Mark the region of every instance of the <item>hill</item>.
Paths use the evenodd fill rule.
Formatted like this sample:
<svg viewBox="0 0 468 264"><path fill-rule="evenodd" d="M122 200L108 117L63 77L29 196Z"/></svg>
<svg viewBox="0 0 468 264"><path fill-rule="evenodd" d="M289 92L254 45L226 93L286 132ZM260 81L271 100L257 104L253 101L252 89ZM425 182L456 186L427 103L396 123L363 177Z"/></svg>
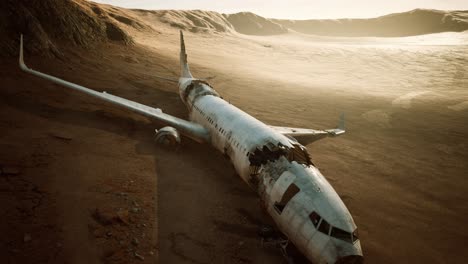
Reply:
<svg viewBox="0 0 468 264"><path fill-rule="evenodd" d="M132 39L122 27L122 25L128 25L136 27L144 25L137 23L132 23L131 19L120 14L119 9L115 9L110 12L105 10L110 6L98 5L92 2L73 0L69 1L55 0L41 1L35 0L31 1L23 0L5 0L0 3L0 34L3 38L0 42L0 55L15 55L18 49L19 35L24 34L30 44L25 48L30 52L42 52L57 55L59 54L55 41L65 42L69 45L88 47L92 46L94 42L115 41L125 44L132 44Z"/></svg>
<svg viewBox="0 0 468 264"><path fill-rule="evenodd" d="M339 19L333 20L329 19L317 20L289 20L271 19L275 22L295 31L307 34L334 36L352 36L399 37L445 32L459 32L468 30L468 11L445 11L437 10L418 9L407 12L392 14L376 18L366 19Z"/></svg>

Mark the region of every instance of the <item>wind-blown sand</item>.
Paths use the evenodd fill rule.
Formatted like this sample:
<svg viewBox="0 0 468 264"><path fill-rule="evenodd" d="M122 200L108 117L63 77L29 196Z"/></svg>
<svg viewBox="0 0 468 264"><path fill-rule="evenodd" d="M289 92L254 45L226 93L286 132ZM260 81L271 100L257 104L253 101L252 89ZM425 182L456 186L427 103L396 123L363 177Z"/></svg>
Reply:
<svg viewBox="0 0 468 264"><path fill-rule="evenodd" d="M329 128L334 126L341 112L346 112L347 132L343 137L323 140L307 146L313 159L349 208L358 226L367 263L462 263L468 256L462 246L468 238L467 164L468 156L467 91L468 33L447 33L401 38L370 38L320 37L293 33L277 36L245 36L229 30L221 32L215 28L184 33L192 71L198 77L216 77L210 81L225 99L268 124L316 128ZM6 222L0 226L1 234L0 257L8 263L64 263L126 263L131 262L158 263L284 263L278 249L261 248L257 232L258 224L270 222L251 190L238 178L229 162L210 147L186 140L179 151L168 151L155 146L152 139L153 129L160 126L146 119L22 73L18 68L16 58L2 58L0 100L0 164L3 171L19 172L0 176L0 199ZM95 89L161 108L170 114L186 118L186 113L173 84L158 80L155 76L175 76L178 72L178 28L161 18L160 12L120 9L99 4L101 14L131 37L132 45L115 42L98 43L87 49L71 48L58 42L61 59L26 53L26 61L31 67ZM184 14L171 12L172 22L193 27L194 17L175 20ZM25 46L30 45L29 35L25 35ZM119 20L109 18L109 14L119 15Z"/></svg>

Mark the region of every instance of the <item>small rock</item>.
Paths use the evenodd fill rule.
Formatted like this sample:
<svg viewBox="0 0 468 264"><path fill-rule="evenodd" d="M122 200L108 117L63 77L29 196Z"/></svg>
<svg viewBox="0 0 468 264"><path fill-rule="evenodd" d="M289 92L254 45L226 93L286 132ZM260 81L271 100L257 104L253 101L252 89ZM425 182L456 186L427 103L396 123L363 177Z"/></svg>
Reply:
<svg viewBox="0 0 468 264"><path fill-rule="evenodd" d="M144 256L141 255L136 252L134 252L134 254L135 258L136 258L143 261L145 259Z"/></svg>
<svg viewBox="0 0 468 264"><path fill-rule="evenodd" d="M31 241L32 239L31 235L29 234L24 234L23 242L24 241L26 243Z"/></svg>
<svg viewBox="0 0 468 264"><path fill-rule="evenodd" d="M10 249L9 251L14 254L15 254L22 252L18 249Z"/></svg>
<svg viewBox="0 0 468 264"><path fill-rule="evenodd" d="M72 139L71 137L60 135L54 134L50 134L51 137L64 141L71 141Z"/></svg>
<svg viewBox="0 0 468 264"><path fill-rule="evenodd" d="M113 223L113 217L111 212L100 210L96 208L92 214L93 219L97 222L102 225L109 225Z"/></svg>
<svg viewBox="0 0 468 264"><path fill-rule="evenodd" d="M132 244L136 246L140 245L139 244L139 240L137 238L133 238L132 240Z"/></svg>
<svg viewBox="0 0 468 264"><path fill-rule="evenodd" d="M100 229L95 229L92 233L94 237L99 238L103 236L103 231Z"/></svg>
<svg viewBox="0 0 468 264"><path fill-rule="evenodd" d="M137 213L141 210L139 208L135 207L134 207L130 210L134 213Z"/></svg>
<svg viewBox="0 0 468 264"><path fill-rule="evenodd" d="M143 227L147 227L147 226L144 222L143 225L142 223Z"/></svg>
<svg viewBox="0 0 468 264"><path fill-rule="evenodd" d="M106 235L108 237L112 237L113 233L112 235L112 232L107 232Z"/></svg>
<svg viewBox="0 0 468 264"><path fill-rule="evenodd" d="M131 63L138 63L138 60L136 58L129 56L125 56L123 57L126 62Z"/></svg>
<svg viewBox="0 0 468 264"><path fill-rule="evenodd" d="M125 225L129 225L129 214L127 210L122 210L124 209L117 211L117 218L118 218L120 222L124 223Z"/></svg>
<svg viewBox="0 0 468 264"><path fill-rule="evenodd" d="M1 169L1 173L0 173L1 175L12 176L20 174L20 169L16 167L6 166L7 167L2 167Z"/></svg>
<svg viewBox="0 0 468 264"><path fill-rule="evenodd" d="M149 251L149 255L153 256L154 254L154 252L153 251Z"/></svg>
<svg viewBox="0 0 468 264"><path fill-rule="evenodd" d="M139 206L137 202L135 201L132 202L133 206L138 207Z"/></svg>

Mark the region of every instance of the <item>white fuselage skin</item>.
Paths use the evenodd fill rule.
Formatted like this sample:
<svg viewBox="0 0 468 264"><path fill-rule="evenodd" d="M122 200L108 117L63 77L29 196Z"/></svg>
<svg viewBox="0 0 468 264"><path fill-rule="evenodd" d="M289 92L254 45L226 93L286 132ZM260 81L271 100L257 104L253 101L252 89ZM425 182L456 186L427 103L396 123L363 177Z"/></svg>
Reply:
<svg viewBox="0 0 468 264"><path fill-rule="evenodd" d="M298 249L313 263L362 263L362 252L360 242L355 235L356 226L348 210L336 192L315 166L311 163L306 149L294 140L277 132L268 126L222 99L208 84L202 81L190 78L180 78L179 83L179 90L181 98L188 108L191 120L207 128L210 132L209 139L211 144L229 158L242 179L259 194L263 204L279 228Z"/></svg>

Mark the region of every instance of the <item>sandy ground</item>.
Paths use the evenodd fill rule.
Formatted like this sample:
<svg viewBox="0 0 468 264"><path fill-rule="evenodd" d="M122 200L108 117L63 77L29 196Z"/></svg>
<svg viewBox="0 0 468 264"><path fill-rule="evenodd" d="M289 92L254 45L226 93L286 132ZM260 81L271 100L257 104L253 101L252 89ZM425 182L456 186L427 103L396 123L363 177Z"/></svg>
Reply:
<svg viewBox="0 0 468 264"><path fill-rule="evenodd" d="M394 39L358 38L322 38L298 35L271 37L249 37L238 35L186 33L186 41L192 72L199 77L216 76L211 82L224 98L247 112L272 125L324 128L334 127L340 112L346 112L348 133L340 138L323 140L307 146L315 163L335 188L349 208L358 226L367 263L462 263L468 256L462 245L468 238L467 164L468 152L468 113L467 34L463 33ZM185 140L179 152L160 149L152 143L153 129L160 126L138 116L24 74L17 68L15 59L7 59L1 62L0 117L0 164L5 172L0 178L0 192L3 220L0 231L3 235L0 257L10 263L126 263L130 262L161 263L284 263L277 249L261 248L257 232L258 225L270 221L261 208L256 197L236 175L231 165L210 147ZM83 85L161 108L168 113L185 118L186 113L173 84L158 80L154 75L175 76L178 71L178 31L141 14L142 19L158 31L131 31L137 45L132 47L105 44L93 50L65 50L66 61L35 56L25 60L33 67Z"/></svg>

